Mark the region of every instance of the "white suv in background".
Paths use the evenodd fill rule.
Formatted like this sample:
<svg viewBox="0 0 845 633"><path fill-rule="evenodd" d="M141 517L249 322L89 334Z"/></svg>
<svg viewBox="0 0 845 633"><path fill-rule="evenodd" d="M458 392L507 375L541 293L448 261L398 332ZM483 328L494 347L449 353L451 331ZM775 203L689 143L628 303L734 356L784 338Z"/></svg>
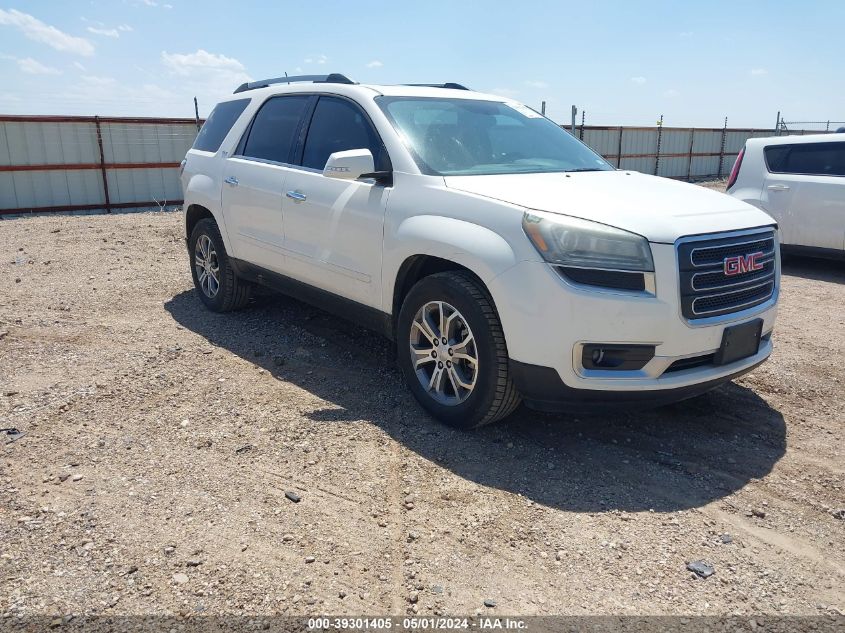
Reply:
<svg viewBox="0 0 845 633"><path fill-rule="evenodd" d="M522 401L537 409L570 411L609 405L653 405L695 396L756 367L770 355L779 288L779 251L774 220L757 208L697 186L616 169L553 122L520 103L468 90L457 84L400 86L358 85L340 74L265 80L244 85L214 109L184 161L182 179L191 270L201 300L215 312L244 307L255 283L275 288L362 323L395 341L399 365L415 398L434 416L457 427L473 428L508 416Z"/></svg>
<svg viewBox="0 0 845 633"><path fill-rule="evenodd" d="M845 253L845 133L749 139L736 160L729 179L727 191L730 195L761 208L773 216L778 223L782 245L785 250L810 255L842 257Z"/></svg>

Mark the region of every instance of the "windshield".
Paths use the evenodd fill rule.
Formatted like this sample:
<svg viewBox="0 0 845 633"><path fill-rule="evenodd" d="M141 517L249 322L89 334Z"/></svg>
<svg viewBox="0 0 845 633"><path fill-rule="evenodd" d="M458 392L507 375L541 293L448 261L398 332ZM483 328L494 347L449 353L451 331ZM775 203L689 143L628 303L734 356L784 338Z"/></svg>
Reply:
<svg viewBox="0 0 845 633"><path fill-rule="evenodd" d="M406 144L422 172L431 175L466 175L613 170L611 165L556 124L526 106L517 103L459 99L414 97L383 97L375 99Z"/></svg>

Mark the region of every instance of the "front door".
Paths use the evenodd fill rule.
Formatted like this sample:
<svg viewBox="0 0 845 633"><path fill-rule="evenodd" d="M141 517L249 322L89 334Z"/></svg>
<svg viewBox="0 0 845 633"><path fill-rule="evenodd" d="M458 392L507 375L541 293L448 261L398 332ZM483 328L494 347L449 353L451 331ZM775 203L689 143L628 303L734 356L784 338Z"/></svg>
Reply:
<svg viewBox="0 0 845 633"><path fill-rule="evenodd" d="M358 105L341 97L321 96L315 107L302 150L301 167L290 171L286 181L283 208L285 219L285 249L288 269L295 278L333 293L372 307L381 308L381 276L384 218L390 189L371 180L350 181L328 178L321 174L328 158L334 152L355 149L369 149L373 154L377 171L390 169L385 149L371 123Z"/></svg>

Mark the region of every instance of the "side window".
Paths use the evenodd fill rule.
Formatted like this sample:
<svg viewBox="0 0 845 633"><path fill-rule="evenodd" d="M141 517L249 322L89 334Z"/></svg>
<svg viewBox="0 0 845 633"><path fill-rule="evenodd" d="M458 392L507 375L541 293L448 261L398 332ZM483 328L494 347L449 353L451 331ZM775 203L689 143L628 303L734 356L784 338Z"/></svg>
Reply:
<svg viewBox="0 0 845 633"><path fill-rule="evenodd" d="M302 166L322 170L331 154L335 152L365 148L370 150L373 155L376 171L390 170L390 163L386 150L376 132L359 107L346 100L332 97L320 97L312 118L305 143L302 161Z"/></svg>
<svg viewBox="0 0 845 633"><path fill-rule="evenodd" d="M273 97L263 104L255 116L242 151L243 156L287 163L291 162L291 155L301 120L308 106L309 96L295 96Z"/></svg>
<svg viewBox="0 0 845 633"><path fill-rule="evenodd" d="M779 145L764 148L765 159L769 172L774 173L785 173L785 167L786 159L790 150L790 145Z"/></svg>
<svg viewBox="0 0 845 633"><path fill-rule="evenodd" d="M829 143L814 143L774 146L765 148L766 161L770 172L795 174L818 175L845 176L845 142L831 142Z"/></svg>
<svg viewBox="0 0 845 633"><path fill-rule="evenodd" d="M249 103L250 99L237 100L219 103L213 110L199 132L193 144L193 148L202 151L216 152L234 124Z"/></svg>

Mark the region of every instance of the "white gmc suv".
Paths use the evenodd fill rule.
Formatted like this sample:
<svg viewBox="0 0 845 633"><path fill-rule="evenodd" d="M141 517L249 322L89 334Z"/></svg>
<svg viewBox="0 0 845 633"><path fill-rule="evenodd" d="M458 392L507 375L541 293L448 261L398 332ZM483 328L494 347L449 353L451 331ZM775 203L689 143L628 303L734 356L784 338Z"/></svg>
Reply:
<svg viewBox="0 0 845 633"><path fill-rule="evenodd" d="M399 365L415 398L435 417L461 428L474 428L506 417L522 402L542 410L574 411L610 405L655 405L698 395L756 367L769 356L779 288L779 251L776 224L765 212L725 195L687 184L616 169L551 121L526 106L503 98L474 92L458 84L399 86L361 85L337 75L288 77L244 84L213 110L182 165L188 251L199 298L213 311L228 311L245 305L255 284L273 287L379 331L395 341Z"/></svg>

